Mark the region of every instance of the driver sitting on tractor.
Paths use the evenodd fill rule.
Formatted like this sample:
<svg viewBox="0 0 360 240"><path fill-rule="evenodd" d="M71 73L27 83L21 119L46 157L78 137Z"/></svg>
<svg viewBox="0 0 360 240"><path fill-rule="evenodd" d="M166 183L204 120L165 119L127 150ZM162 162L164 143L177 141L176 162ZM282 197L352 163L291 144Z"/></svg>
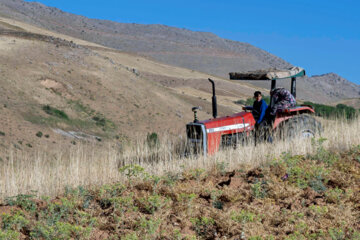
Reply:
<svg viewBox="0 0 360 240"><path fill-rule="evenodd" d="M252 110L252 113L256 122L256 125L259 126L264 119L267 108L268 107L265 101L262 99L262 95L260 91L256 91L254 94L254 98L255 100L252 107L251 106L247 106L243 107L243 110Z"/></svg>
<svg viewBox="0 0 360 240"><path fill-rule="evenodd" d="M270 91L270 93L274 103L270 111L270 116L273 118L275 118L276 114L278 111L282 111L288 108L295 107L296 105L296 101L293 95L287 90L283 88L276 88Z"/></svg>

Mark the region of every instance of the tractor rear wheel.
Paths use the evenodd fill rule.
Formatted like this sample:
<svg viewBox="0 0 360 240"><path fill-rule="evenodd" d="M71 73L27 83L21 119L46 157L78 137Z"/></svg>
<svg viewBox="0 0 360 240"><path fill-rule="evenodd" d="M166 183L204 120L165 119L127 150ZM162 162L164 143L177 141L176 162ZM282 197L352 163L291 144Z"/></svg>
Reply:
<svg viewBox="0 0 360 240"><path fill-rule="evenodd" d="M316 120L313 116L306 114L301 114L290 119L285 122L278 127L277 134L279 138L285 140L297 138L309 138L315 137L315 135L320 133L322 128L321 127L321 123Z"/></svg>

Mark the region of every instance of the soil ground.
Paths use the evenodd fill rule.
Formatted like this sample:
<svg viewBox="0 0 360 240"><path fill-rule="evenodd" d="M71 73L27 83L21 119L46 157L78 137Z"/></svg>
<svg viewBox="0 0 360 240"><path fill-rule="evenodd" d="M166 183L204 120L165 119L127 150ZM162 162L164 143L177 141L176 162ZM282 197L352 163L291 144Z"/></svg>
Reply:
<svg viewBox="0 0 360 240"><path fill-rule="evenodd" d="M120 169L128 178L127 184L117 183L92 189L78 188L74 189L68 188L64 194L53 199L45 198L38 200L30 195L21 195L7 199L7 204L0 206L1 224L0 236L16 236L25 239L70 239L245 239L360 239L360 145L349 152L341 154L332 153L320 147L314 155L308 156L283 154L281 158L272 160L256 168L244 165L231 172L226 172L226 163L217 163L210 172L202 169L188 169L179 174L170 174L163 176L148 175L140 166L126 166Z"/></svg>

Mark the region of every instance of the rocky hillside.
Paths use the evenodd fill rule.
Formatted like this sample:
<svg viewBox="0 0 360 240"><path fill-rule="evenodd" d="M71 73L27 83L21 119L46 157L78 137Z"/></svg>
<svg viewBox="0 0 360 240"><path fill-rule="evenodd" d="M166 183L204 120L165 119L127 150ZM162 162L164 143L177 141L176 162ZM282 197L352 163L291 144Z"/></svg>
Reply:
<svg viewBox="0 0 360 240"><path fill-rule="evenodd" d="M185 124L193 119L192 106L202 106L203 110L199 114L201 119L211 118L211 97L210 84L206 79L212 76L191 70L158 63L142 57L121 52L64 35L58 34L20 22L0 17L0 111L0 149L5 149L10 145L17 149L35 149L41 146L51 148L62 142L73 144L84 139L102 143L109 138L118 141L135 139L141 135L154 132L178 136L184 133ZM220 115L228 114L239 111L241 107L233 103L240 98L247 98L255 90L254 86L214 78L217 84Z"/></svg>
<svg viewBox="0 0 360 240"><path fill-rule="evenodd" d="M359 85L356 84L348 81L335 73L327 73L329 74L317 75L313 76L307 81L311 81L315 87L315 88L321 90L322 94L326 94L331 97L344 99L347 98L351 98L355 96L360 96L360 90Z"/></svg>
<svg viewBox="0 0 360 240"><path fill-rule="evenodd" d="M283 68L291 66L288 62L263 50L246 43L233 41L221 38L211 33L197 32L161 25L128 24L109 21L92 19L64 12L58 9L45 6L39 3L27 2L20 0L0 0L0 15L16 19L57 32L127 52L135 53L151 57L161 62L196 70L227 78L228 71L244 71L270 67ZM316 102L325 103L340 101L345 98L359 98L360 86L345 80L340 84L333 85L333 75L325 75L320 78L310 78L298 83L299 98ZM265 86L261 82L259 86Z"/></svg>

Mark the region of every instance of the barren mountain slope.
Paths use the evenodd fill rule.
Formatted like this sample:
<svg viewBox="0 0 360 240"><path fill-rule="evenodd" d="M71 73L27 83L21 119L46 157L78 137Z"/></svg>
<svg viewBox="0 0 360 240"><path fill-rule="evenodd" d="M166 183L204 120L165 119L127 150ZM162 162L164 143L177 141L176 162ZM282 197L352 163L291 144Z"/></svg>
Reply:
<svg viewBox="0 0 360 240"><path fill-rule="evenodd" d="M123 51L130 52L152 57L165 63L197 70L218 76L227 77L228 72L235 71L245 71L271 67L284 68L292 65L282 59L247 43L233 41L221 38L211 33L197 32L161 25L128 24L109 21L92 19L72 14L34 2L25 2L21 0L0 0L0 14L6 16L24 21L57 32L62 33ZM299 97L303 99L323 103L337 102L345 98L360 98L360 86L346 80L334 86L330 84L333 78L328 74L321 78L308 78L298 84ZM265 86L262 84L255 83L259 86ZM356 90L347 91L352 88Z"/></svg>
<svg viewBox="0 0 360 240"><path fill-rule="evenodd" d="M102 139L134 139L138 136L153 132L177 135L184 132L185 124L193 119L191 106L201 105L204 110L199 113L199 118L209 118L211 114L210 84L207 80L208 75L190 70L157 63L142 57L113 50L62 35L39 29L17 21L0 18L0 100L1 104L0 131L6 136L0 136L0 143L5 146L10 143L17 148L35 148L41 145L50 147L54 144L64 141L68 144L87 134L98 136ZM241 109L233 101L250 96L256 88L249 85L215 78L217 83L220 114L229 114ZM44 134L39 137L34 136L40 131Z"/></svg>
<svg viewBox="0 0 360 240"><path fill-rule="evenodd" d="M291 65L279 58L265 51L246 43L237 42L220 38L212 33L202 32L195 32L184 29L180 29L156 24L151 25L118 23L110 21L92 19L64 12L58 9L49 7L39 3L33 2L1 0L0 11L2 15L22 20L54 31L63 33L124 51L140 53L147 55L164 62L188 68L199 70L220 76L227 77L227 73L235 69L244 70L253 70L259 67L286 67Z"/></svg>
<svg viewBox="0 0 360 240"><path fill-rule="evenodd" d="M360 89L358 84L352 83L338 75L334 73L329 73L327 74L319 75L315 75L310 78L309 81L312 81L316 89L322 90L323 93L327 93L330 97L345 99L346 98L351 98L354 96L360 96Z"/></svg>
<svg viewBox="0 0 360 240"><path fill-rule="evenodd" d="M343 100L334 104L335 105L340 104L344 104L348 106L351 106L357 109L360 109L360 98L356 98L352 99L349 99Z"/></svg>

